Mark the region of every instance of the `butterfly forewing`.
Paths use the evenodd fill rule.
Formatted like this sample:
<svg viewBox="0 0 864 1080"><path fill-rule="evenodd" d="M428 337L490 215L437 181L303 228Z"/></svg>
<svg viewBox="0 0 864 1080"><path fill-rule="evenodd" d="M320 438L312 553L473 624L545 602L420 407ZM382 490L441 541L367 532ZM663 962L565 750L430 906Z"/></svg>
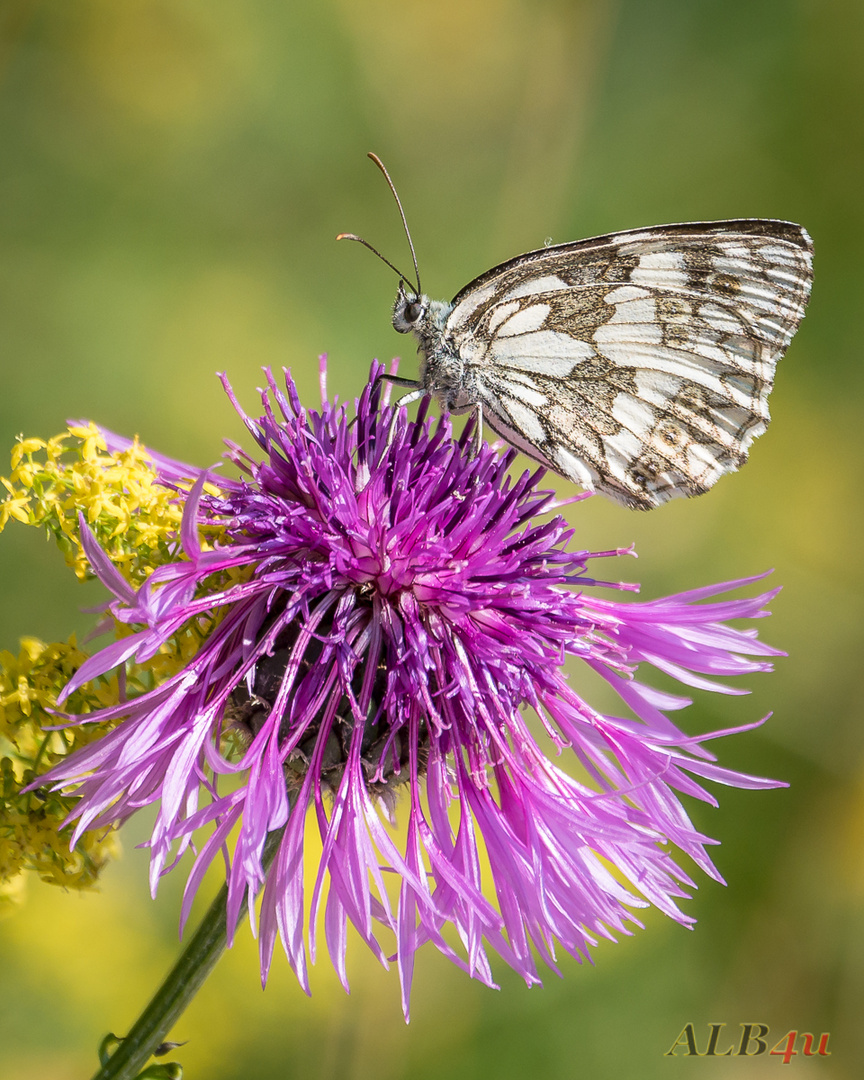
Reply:
<svg viewBox="0 0 864 1080"><path fill-rule="evenodd" d="M786 222L759 219L663 226L607 236L528 253L490 270L458 293L443 328L446 344L462 361L465 396L482 407L488 424L523 451L568 477L628 505L648 509L676 496L699 494L745 461L750 443L765 430L775 367L803 316L812 279L812 244L802 227Z"/></svg>

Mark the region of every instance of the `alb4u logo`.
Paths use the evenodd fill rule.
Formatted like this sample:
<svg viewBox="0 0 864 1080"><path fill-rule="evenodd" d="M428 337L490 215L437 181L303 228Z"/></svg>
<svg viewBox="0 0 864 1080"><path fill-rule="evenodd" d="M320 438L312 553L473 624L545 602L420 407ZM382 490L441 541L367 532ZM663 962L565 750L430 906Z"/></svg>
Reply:
<svg viewBox="0 0 864 1080"><path fill-rule="evenodd" d="M709 1023L709 1035L705 1051L698 1049L694 1025L688 1022L664 1056L725 1056L754 1057L767 1053L782 1059L782 1064L789 1064L792 1058L800 1054L806 1057L831 1056L828 1049L829 1033L821 1033L817 1044L812 1033L789 1029L769 1051L768 1044L769 1026L761 1023L742 1023L740 1040L736 1041L730 1037L731 1033L722 1034L725 1023ZM795 1049L800 1039L800 1049Z"/></svg>

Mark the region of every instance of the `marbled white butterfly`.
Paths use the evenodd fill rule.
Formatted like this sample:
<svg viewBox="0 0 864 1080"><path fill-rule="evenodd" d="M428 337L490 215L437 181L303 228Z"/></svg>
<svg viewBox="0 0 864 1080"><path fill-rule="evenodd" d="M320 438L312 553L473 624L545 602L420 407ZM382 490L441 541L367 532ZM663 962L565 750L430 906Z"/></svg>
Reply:
<svg viewBox="0 0 864 1080"><path fill-rule="evenodd" d="M385 176L398 205L414 262L416 289L406 285L407 278L366 241L351 233L339 235L366 245L401 277L392 319L396 331L415 334L421 359L418 380L390 377L392 381L414 389L403 402L431 393L448 412L476 409L481 431L483 421L517 448L563 476L632 508L650 509L674 497L699 495L746 461L749 446L766 428L775 368L804 315L812 280L812 241L802 226L779 220L750 219L657 226L548 247L523 254L484 273L461 290L450 303L432 300L422 292L414 249L398 195L382 162L370 154Z"/></svg>

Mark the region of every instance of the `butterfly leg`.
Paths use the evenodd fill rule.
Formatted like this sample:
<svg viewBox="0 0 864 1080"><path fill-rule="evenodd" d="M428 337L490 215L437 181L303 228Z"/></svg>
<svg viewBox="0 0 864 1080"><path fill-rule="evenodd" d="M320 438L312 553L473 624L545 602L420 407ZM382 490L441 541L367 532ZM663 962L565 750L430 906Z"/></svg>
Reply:
<svg viewBox="0 0 864 1080"><path fill-rule="evenodd" d="M418 381L383 372L377 376L373 385L373 390L377 390L380 384L385 381L393 385L409 388L411 388L411 392L397 400L396 405L409 404L423 396L425 392L421 385ZM353 424L357 417L349 423Z"/></svg>
<svg viewBox="0 0 864 1080"><path fill-rule="evenodd" d="M407 405L419 399L425 395L426 391L422 384L416 380L398 376L385 372L381 372L377 377L375 381L376 388L382 382L387 382L393 385L408 388L412 391L403 396L396 401L396 406Z"/></svg>
<svg viewBox="0 0 864 1080"><path fill-rule="evenodd" d="M483 444L483 405L479 402L473 402L467 405L461 406L450 410L450 415L463 415L469 412L474 419L475 426L470 435L470 444L469 455L472 459L478 456ZM470 417L460 440L460 444L465 443L471 421Z"/></svg>
<svg viewBox="0 0 864 1080"><path fill-rule="evenodd" d="M473 444L473 456L479 455L483 441L483 406L482 402L477 402L476 407L476 423Z"/></svg>
<svg viewBox="0 0 864 1080"><path fill-rule="evenodd" d="M389 446L393 439L394 433L394 428L397 418L397 409L401 406L410 404L425 396L427 392L423 385L415 380L383 372L376 378L376 385L383 381L400 387L409 388L409 392L401 397L396 402L385 446Z"/></svg>
<svg viewBox="0 0 864 1080"><path fill-rule="evenodd" d="M421 383L416 380L387 373L383 373L378 376L378 381L385 381L393 385L411 389L409 393L404 395L395 402L396 406L407 405L423 397L427 392Z"/></svg>
<svg viewBox="0 0 864 1080"><path fill-rule="evenodd" d="M417 387L417 388L399 398L395 403L397 407L410 404L425 396L427 392L423 387ZM408 383L407 385L417 385Z"/></svg>
<svg viewBox="0 0 864 1080"><path fill-rule="evenodd" d="M416 380L385 372L383 372L377 376L379 381L385 381L395 385L417 389L421 388L421 383Z"/></svg>
<svg viewBox="0 0 864 1080"><path fill-rule="evenodd" d="M410 391L395 401L396 407L409 405L430 393L425 385L415 380L386 373L381 373L378 377L378 381L386 381L394 385L406 388ZM479 453L483 443L483 406L481 401L450 410L454 413L474 412L476 424L472 438L471 457L476 457Z"/></svg>

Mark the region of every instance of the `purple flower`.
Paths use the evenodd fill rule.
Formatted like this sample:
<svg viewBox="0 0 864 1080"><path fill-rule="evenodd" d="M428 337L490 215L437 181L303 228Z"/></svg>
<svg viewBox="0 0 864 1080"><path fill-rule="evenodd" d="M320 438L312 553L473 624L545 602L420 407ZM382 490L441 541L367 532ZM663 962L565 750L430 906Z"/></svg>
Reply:
<svg viewBox="0 0 864 1080"><path fill-rule="evenodd" d="M84 527L86 556L116 598L109 610L132 631L85 662L64 693L132 658L142 663L189 621L219 616L214 629L184 668L153 691L86 718L121 721L110 733L52 771L48 781L77 790L77 831L123 821L143 806L159 804L151 841L152 887L206 827L184 895L184 921L204 871L221 850L227 859L229 928L235 929L245 891L260 892L260 962L265 980L278 934L302 987L308 992L307 947L314 960L320 910L330 957L346 989L346 931L349 920L383 964L395 944L406 1016L415 952L427 940L480 981L493 985L490 949L531 983L539 981L535 956L554 969L556 946L581 960L595 943L640 925L632 910L652 904L683 924L694 921L676 906L694 884L670 853L670 842L713 878L721 880L678 797L681 792L713 804L700 779L756 789L777 784L720 768L703 744L718 735L687 736L666 715L690 703L634 678L650 665L689 687L742 694L712 680L768 669L775 651L727 620L762 616L773 592L750 598L702 602L757 579L725 583L646 603L604 599L596 587L628 589L590 576L589 564L627 551L578 551L552 492L537 489L543 470L510 479L513 451L501 458L487 446L472 457L470 429L454 443L448 419L432 421L379 402L381 366L374 366L352 418L323 391L321 413L304 410L289 374L286 396L269 374L260 420L250 420L225 388L264 456L260 463L230 443L228 456L245 474L241 481L219 480L220 494L205 494L206 473L157 457L164 482L198 474L186 504L178 561L158 567L137 592L122 579ZM602 715L583 700L570 656L583 662L618 692L624 716ZM311 805L323 841L307 930L303 875L304 821ZM212 551L202 549L198 524L224 525L226 540ZM265 872L261 850L273 830L283 830L276 859ZM401 834L385 827L401 793L406 822ZM544 741L563 753L558 764L542 749Z"/></svg>

